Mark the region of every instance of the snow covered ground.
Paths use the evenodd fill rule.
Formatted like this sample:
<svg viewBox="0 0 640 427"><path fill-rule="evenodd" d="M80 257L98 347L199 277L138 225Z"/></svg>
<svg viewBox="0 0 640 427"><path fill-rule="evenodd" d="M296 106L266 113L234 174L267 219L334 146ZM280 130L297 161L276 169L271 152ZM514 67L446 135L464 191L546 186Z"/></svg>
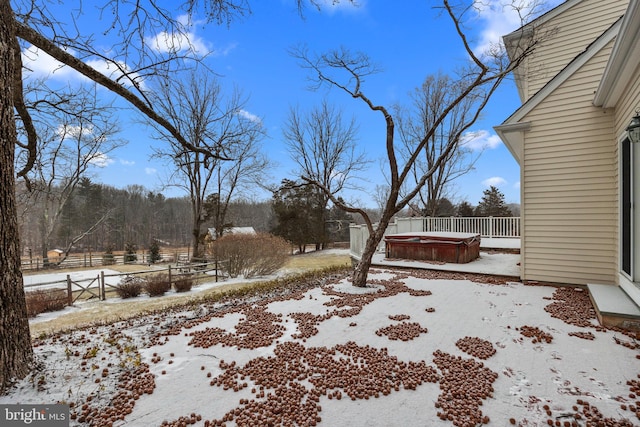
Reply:
<svg viewBox="0 0 640 427"><path fill-rule="evenodd" d="M376 267L370 276L368 288L354 288L345 277L332 278L321 286L295 289L289 294L271 295L249 301L236 300L156 313L108 325L91 327L35 340L35 351L41 366L7 395L0 397L0 403L68 403L74 419L71 425L155 426L160 425L260 425L378 426L517 425L528 426L549 425L640 425L640 348L638 335L599 328L586 292L580 289L533 286L487 277L470 281L448 272L394 270L390 267Z"/></svg>

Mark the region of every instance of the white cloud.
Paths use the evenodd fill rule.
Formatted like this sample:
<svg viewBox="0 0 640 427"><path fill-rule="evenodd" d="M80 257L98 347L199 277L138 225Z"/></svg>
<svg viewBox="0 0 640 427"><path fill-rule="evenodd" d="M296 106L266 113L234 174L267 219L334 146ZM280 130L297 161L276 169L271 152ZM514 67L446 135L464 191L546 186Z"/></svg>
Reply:
<svg viewBox="0 0 640 427"><path fill-rule="evenodd" d="M497 135L486 130L478 130L480 131L468 132L462 136L461 143L464 146L470 149L475 151L479 151L487 149L495 149L503 143Z"/></svg>
<svg viewBox="0 0 640 427"><path fill-rule="evenodd" d="M260 117L254 114L253 114L246 110L242 109L241 109L237 111L237 114L243 118L255 123L261 123L262 121Z"/></svg>
<svg viewBox="0 0 640 427"><path fill-rule="evenodd" d="M192 52L201 55L208 55L212 50L201 37L197 36L195 32L190 30L194 23L190 20L188 15L181 15L176 19L179 23L181 27L181 31L170 32L162 31L153 37L147 38L146 42L155 50L163 53Z"/></svg>
<svg viewBox="0 0 640 427"><path fill-rule="evenodd" d="M100 60L88 60L87 64L102 74L113 80L116 80L126 74L129 76L125 79L121 79L120 81L127 86L131 86L128 83L129 82L134 79L143 90L144 88L144 80L140 78L138 73L132 73L128 65L120 61L112 63Z"/></svg>
<svg viewBox="0 0 640 427"><path fill-rule="evenodd" d="M67 80L79 78L81 75L71 68L66 66L41 50L32 45L23 50L21 55L23 64L26 69L25 75L37 78L55 78L59 80ZM69 49L65 49L70 55L75 56L75 51Z"/></svg>
<svg viewBox="0 0 640 427"><path fill-rule="evenodd" d="M207 55L210 51L203 39L197 36L192 32L181 33L177 32L171 33L164 31L149 39L146 42L155 50L164 53L173 53L190 51L202 55Z"/></svg>
<svg viewBox="0 0 640 427"><path fill-rule="evenodd" d="M495 176L497 177L491 177L486 179L482 181L482 184L487 187L493 186L495 187L499 187L507 183L507 182L504 178Z"/></svg>
<svg viewBox="0 0 640 427"><path fill-rule="evenodd" d="M153 175L157 173L157 169L149 167L146 167L144 170L147 175Z"/></svg>
<svg viewBox="0 0 640 427"><path fill-rule="evenodd" d="M104 153L99 152L95 154L94 154L89 161L89 163L97 167L103 168L108 166L114 162L114 160Z"/></svg>
<svg viewBox="0 0 640 427"><path fill-rule="evenodd" d="M125 160L126 159L121 159L119 160L120 164L121 164L125 166L133 166L135 163L135 161Z"/></svg>
<svg viewBox="0 0 640 427"><path fill-rule="evenodd" d="M477 56L494 50L502 46L502 37L517 29L523 25L522 17L527 17L528 20L533 17L547 11L561 3L564 0L549 0L544 5L544 11L541 7L541 2L534 0L475 0L473 6L476 12L477 18L481 22L480 27L479 38L474 50Z"/></svg>
<svg viewBox="0 0 640 427"><path fill-rule="evenodd" d="M88 81L89 79L70 67L65 65L34 46L30 46L22 51L22 57L23 65L28 71L24 72L26 77L53 79L64 82L77 81ZM114 80L120 77L125 73L130 72L130 68L124 62L111 63L97 59L89 60L85 63L104 75ZM137 80L140 85L144 88L144 82L138 78L138 73L129 73L130 78ZM75 57L77 53L71 49L66 49L67 53ZM128 79L123 79L122 82L126 83Z"/></svg>
<svg viewBox="0 0 640 427"><path fill-rule="evenodd" d="M63 140L69 138L76 139L89 137L93 134L93 130L92 126L81 126L63 125L59 125L56 131L57 135Z"/></svg>
<svg viewBox="0 0 640 427"><path fill-rule="evenodd" d="M513 184L513 188L518 189L520 189L521 185L520 181L517 181L517 182Z"/></svg>

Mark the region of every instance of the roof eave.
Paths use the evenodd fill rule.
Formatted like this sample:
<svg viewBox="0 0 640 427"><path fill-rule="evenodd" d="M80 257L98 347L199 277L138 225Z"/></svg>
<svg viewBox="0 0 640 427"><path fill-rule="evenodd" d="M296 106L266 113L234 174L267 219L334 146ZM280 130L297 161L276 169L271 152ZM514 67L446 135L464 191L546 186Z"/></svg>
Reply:
<svg viewBox="0 0 640 427"><path fill-rule="evenodd" d="M598 107L607 108L615 107L617 103L635 72L638 66L638 57L640 57L640 2L634 1L629 3L629 5L625 14L610 57L597 90L595 94L593 104Z"/></svg>
<svg viewBox="0 0 640 427"><path fill-rule="evenodd" d="M517 123L511 123L495 126L494 129L506 146L516 161L521 165L524 143L524 132L530 129L532 123L528 122L521 122Z"/></svg>

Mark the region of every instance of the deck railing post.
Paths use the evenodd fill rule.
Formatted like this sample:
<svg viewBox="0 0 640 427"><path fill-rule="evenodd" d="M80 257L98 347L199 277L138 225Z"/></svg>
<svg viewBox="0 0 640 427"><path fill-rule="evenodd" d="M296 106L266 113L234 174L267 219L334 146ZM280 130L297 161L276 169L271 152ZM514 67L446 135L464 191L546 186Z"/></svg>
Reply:
<svg viewBox="0 0 640 427"><path fill-rule="evenodd" d="M489 238L492 238L493 236L493 216L489 216Z"/></svg>

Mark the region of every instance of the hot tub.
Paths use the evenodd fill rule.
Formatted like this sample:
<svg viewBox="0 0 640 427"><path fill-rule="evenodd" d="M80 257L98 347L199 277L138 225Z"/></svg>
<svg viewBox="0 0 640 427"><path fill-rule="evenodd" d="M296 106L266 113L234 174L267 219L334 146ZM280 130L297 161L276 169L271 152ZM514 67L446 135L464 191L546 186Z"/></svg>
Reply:
<svg viewBox="0 0 640 427"><path fill-rule="evenodd" d="M472 233L440 232L412 232L385 236L386 258L434 261L453 263L467 263L479 257L481 235Z"/></svg>

